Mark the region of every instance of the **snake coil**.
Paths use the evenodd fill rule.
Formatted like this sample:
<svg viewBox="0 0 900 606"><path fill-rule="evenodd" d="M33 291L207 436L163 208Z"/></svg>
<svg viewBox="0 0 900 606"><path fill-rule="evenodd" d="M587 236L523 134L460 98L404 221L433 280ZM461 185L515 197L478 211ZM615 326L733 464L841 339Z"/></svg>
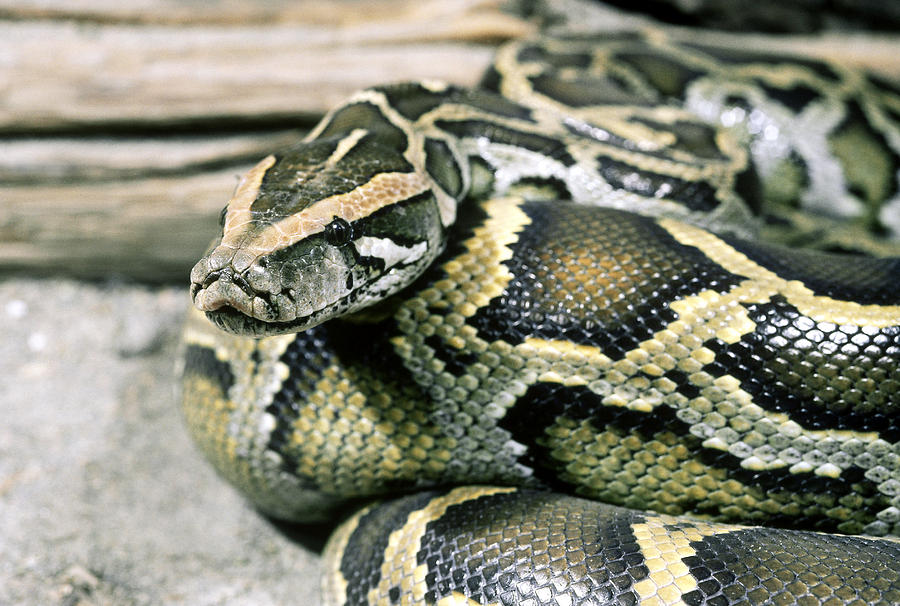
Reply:
<svg viewBox="0 0 900 606"><path fill-rule="evenodd" d="M502 48L478 90L425 81L362 90L332 112L297 146L266 157L244 177L222 215L221 233L191 273L194 310L185 332L183 406L192 435L218 470L265 513L292 520L324 520L377 497L344 521L328 543L323 590L326 604L532 605L667 604L900 604L900 219L900 94L888 81L826 63L671 40L653 32L603 37L577 36L518 41Z"/></svg>

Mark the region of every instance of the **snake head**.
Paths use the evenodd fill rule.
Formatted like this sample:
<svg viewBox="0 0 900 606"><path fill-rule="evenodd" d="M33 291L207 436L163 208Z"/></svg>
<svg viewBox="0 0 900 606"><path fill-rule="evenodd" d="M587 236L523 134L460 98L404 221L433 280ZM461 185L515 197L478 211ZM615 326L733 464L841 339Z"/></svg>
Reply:
<svg viewBox="0 0 900 606"><path fill-rule="evenodd" d="M194 305L219 327L230 332L255 336L296 332L344 314L354 312L383 299L411 283L435 259L443 244L443 229L438 205L429 180L407 162L401 151L383 145L358 128L348 135L307 141L277 156L266 157L244 176L222 214L220 235L191 272L191 294Z"/></svg>

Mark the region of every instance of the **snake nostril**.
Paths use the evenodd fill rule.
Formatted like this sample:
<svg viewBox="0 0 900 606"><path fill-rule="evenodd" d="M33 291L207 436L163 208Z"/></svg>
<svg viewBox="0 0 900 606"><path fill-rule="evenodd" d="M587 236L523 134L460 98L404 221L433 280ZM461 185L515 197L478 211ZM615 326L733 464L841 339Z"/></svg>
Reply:
<svg viewBox="0 0 900 606"><path fill-rule="evenodd" d="M208 288L210 285L219 280L229 280L232 272L228 268L224 268L224 269L213 271L208 274L203 280L201 286L203 288Z"/></svg>

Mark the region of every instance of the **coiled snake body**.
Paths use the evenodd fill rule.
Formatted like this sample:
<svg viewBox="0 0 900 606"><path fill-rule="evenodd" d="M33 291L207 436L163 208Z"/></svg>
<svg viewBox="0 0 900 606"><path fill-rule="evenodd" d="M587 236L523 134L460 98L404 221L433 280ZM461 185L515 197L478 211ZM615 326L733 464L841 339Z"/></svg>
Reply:
<svg viewBox="0 0 900 606"><path fill-rule="evenodd" d="M222 233L191 273L195 310L185 332L184 409L193 435L215 467L264 512L296 521L323 519L371 497L394 499L367 505L340 526L327 547L324 596L327 604L551 604L900 603L900 517L900 259L783 248L773 240L876 253L895 251L900 228L898 94L887 82L822 63L672 42L655 34L541 39L506 45L477 91L428 82L365 89L331 112L301 144L263 160L245 176L222 216Z"/></svg>

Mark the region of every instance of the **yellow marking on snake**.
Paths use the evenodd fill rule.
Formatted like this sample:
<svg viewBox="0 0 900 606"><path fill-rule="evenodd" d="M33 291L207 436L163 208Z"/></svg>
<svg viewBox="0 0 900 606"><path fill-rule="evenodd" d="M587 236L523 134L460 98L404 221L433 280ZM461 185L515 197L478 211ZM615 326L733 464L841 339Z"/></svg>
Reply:
<svg viewBox="0 0 900 606"><path fill-rule="evenodd" d="M428 523L441 517L449 507L485 496L515 492L516 488L484 487L468 486L454 489L444 496L435 498L424 507L411 513L404 524L390 534L381 569L380 583L369 591L368 599L370 604L381 606L393 606L388 597L390 588L400 585L401 593L400 606L411 606L424 603L425 595L428 589L426 584L427 564L417 565L416 555L418 551ZM467 604L469 602L447 601L443 604ZM401 568L397 569L391 566L396 562L402 562Z"/></svg>
<svg viewBox="0 0 900 606"><path fill-rule="evenodd" d="M325 564L330 564L329 569L321 575L321 587L324 604L345 604L347 600L348 581L343 575L340 569L341 558L324 558ZM370 504L360 510L339 526L329 538L325 548L324 552L344 553L353 533L358 527L360 519L364 516L373 508L375 504Z"/></svg>
<svg viewBox="0 0 900 606"><path fill-rule="evenodd" d="M621 342L578 345L566 330L531 332L526 320L509 332L479 312L498 313L495 298L516 292L516 280L541 273L549 307L525 306L525 312L570 314L564 320L602 326L629 321L616 306L616 296L654 283L645 278L665 265L637 255L658 241L610 237L610 250L628 241L632 247L597 260L582 243L593 235L571 224L565 248L546 238L537 263L514 276L524 240L539 231L516 198L482 204L486 215L443 268L445 276L390 307L393 349L401 360L381 376L351 355L332 356L329 341L322 360L312 361L317 344L303 349L304 362L282 356L291 340L224 338L191 327L184 339L202 351L193 376L185 376L186 414L203 449L229 479L243 488L264 511L306 512L265 494L280 492L292 473L335 499L388 491L400 480L422 487L458 481L441 475L468 457L487 467L496 452L520 457L520 446L549 456L539 463L578 493L629 507L678 514L689 512L764 523L780 516L822 518L841 532L897 532L896 444L880 437L878 421L859 425L874 431L835 429L811 407L801 415L767 410L771 396L742 378L751 366L723 361L712 339L741 351L754 335L777 349L747 307L783 298L813 321L873 329L896 326L900 305L861 305L820 296L799 282L783 279L712 234L667 218L655 221L680 244L697 249L715 268L744 278L702 285L650 312L665 312L666 320L622 349ZM350 103L369 103L409 138L405 156L415 167L427 167L426 137L445 142L475 192L490 192L491 174L502 184L524 177L531 162L547 162L576 198L571 175L555 155L491 137L491 125L547 137L572 156L574 174L593 172L599 154L629 165L636 180L656 171L674 179L657 189L662 200L636 201L638 211L668 212L674 182L706 181L720 205L706 226L717 230L714 220L749 219L726 207L748 155L722 133L698 135L720 159L680 146L692 131L667 128L691 116L673 108L574 109L535 90L529 78L546 73L540 63L519 55L522 44L506 46L494 61L507 97L522 100L532 121L454 92L412 120L387 87L358 93ZM224 223L230 228L215 260L241 270L260 251L290 244L293 230L305 235L320 232L333 216L364 215L369 196L384 190L421 192L428 176L391 174L309 208L305 216L267 228L250 212L272 156L252 170L238 188ZM739 543L765 536L758 528L730 538L733 527L631 512L631 528L650 574L632 585L642 604L681 604L689 592L705 591L689 572L684 558L704 557L690 545L712 535ZM455 503L513 489L457 489L411 513L374 557L381 584L364 597L371 604L424 602L427 569L415 561L428 522L440 520ZM831 133L832 155L853 156L848 179L872 196L894 183L891 173L866 182L850 173L869 164L890 167L871 132ZM352 590L337 563L364 566L348 552L351 537L375 533L359 525L361 513L336 533L325 599L343 605ZM535 386L563 408L517 442L504 442L506 428L488 419L530 422L526 394ZM859 409L863 415L887 402L887 417L896 409L889 390L896 366L870 356L874 370L858 382L863 393L873 384L874 396ZM803 82L819 92L836 84L816 78L814 69L768 66L743 72L780 88ZM365 123L343 130L327 165L344 161L369 131ZM650 61L649 78L671 86L679 76L665 61L686 58L677 52ZM613 43L611 51L585 51L593 68L612 61L630 42ZM456 202L432 182L445 228L452 222ZM714 77L723 69L713 54L683 64ZM475 122L468 137L458 140L441 122ZM474 605L459 591L434 599L439 606ZM827 387L840 395L859 368L855 366ZM531 479L538 468L528 463L499 470ZM546 41L548 53L572 53L570 42ZM323 339L355 335L338 321ZM895 133L892 124L868 116L877 130ZM625 208L632 211L628 190L614 190ZM480 435L491 435L487 446L462 444ZM650 45L668 53L666 38L656 37ZM558 386L578 387L570 403ZM327 117L306 140L312 141L329 125ZM613 134L629 140L626 150L612 144ZM696 218L688 211L673 208L670 217ZM778 191L805 190L789 179ZM787 481L767 485L765 470ZM444 92L444 84L423 84L425 91ZM825 131L809 135L826 149ZM469 159L484 146L483 166ZM246 247L255 227L263 236ZM880 596L872 586L863 602ZM801 589L780 596L799 600ZM610 304L588 306L602 295ZM571 268L582 268L559 286ZM539 184L511 192L539 191ZM549 185L536 198L558 191ZM878 507L878 523L866 516ZM554 110L573 116L559 121ZM896 557L885 565L895 573ZM883 161L867 162L869 152ZM601 181L591 192L605 192Z"/></svg>
<svg viewBox="0 0 900 606"><path fill-rule="evenodd" d="M362 138L368 134L367 129L358 128L353 130L350 134L340 140L334 151L326 161L326 165L334 166L356 146Z"/></svg>
<svg viewBox="0 0 900 606"><path fill-rule="evenodd" d="M259 162L242 177L232 199L228 202L223 233L223 245L235 247L239 242L239 237L252 222L250 207L257 198L262 181L266 173L275 163L277 158L273 155L269 155Z"/></svg>
<svg viewBox="0 0 900 606"><path fill-rule="evenodd" d="M647 522L631 526L649 572L649 577L637 582L632 586L639 596L641 606L674 606L684 604L681 596L698 588L697 583L684 562L685 558L698 555L689 543L701 540L705 537L741 529L741 526L723 525L712 526L698 522L688 525L682 521L667 515L647 517ZM679 528L665 528L676 524Z"/></svg>
<svg viewBox="0 0 900 606"><path fill-rule="evenodd" d="M783 294L800 312L816 321L877 327L881 328L895 326L900 315L900 305L864 305L851 301L842 301L815 294L798 280L786 280L751 260L711 233L681 222L663 218L658 221L676 240L685 245L699 248L706 256L732 273L749 277L748 281L739 286L744 297L754 297L742 299L760 303L768 301L774 294ZM731 294L723 296L711 291L697 296L707 298L718 304ZM735 332L727 331L724 336L739 337Z"/></svg>
<svg viewBox="0 0 900 606"><path fill-rule="evenodd" d="M268 226L249 242L240 242L243 233L226 233L221 246L235 247L239 244L253 257L234 269L240 271L258 258L289 246L323 230L336 216L352 222L368 216L380 209L429 190L430 182L424 175L417 173L394 172L378 174L364 184L348 192L322 199L306 209Z"/></svg>

